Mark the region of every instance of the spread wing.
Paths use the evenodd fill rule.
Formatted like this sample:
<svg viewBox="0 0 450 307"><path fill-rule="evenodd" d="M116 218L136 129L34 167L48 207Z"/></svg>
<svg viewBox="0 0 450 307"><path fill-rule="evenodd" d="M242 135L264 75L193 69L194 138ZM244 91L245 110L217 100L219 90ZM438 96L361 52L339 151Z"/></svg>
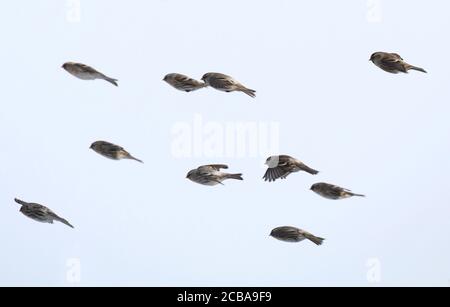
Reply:
<svg viewBox="0 0 450 307"><path fill-rule="evenodd" d="M265 173L263 177L264 180L267 181L271 182L276 180L277 179L282 178L280 179L284 179L290 174L282 167L278 166L274 168L268 168Z"/></svg>

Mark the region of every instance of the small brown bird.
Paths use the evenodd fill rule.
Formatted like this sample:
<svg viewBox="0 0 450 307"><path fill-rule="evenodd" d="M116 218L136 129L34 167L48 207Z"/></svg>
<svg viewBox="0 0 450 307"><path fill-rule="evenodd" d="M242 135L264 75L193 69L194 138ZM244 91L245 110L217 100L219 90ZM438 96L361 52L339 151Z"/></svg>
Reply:
<svg viewBox="0 0 450 307"><path fill-rule="evenodd" d="M347 189L334 185L322 182L318 183L316 183L312 185L310 189L319 195L325 198L334 200L348 198L354 196L365 197L365 195L354 193Z"/></svg>
<svg viewBox="0 0 450 307"><path fill-rule="evenodd" d="M48 223L53 224L53 221L58 221L63 223L72 228L74 228L68 221L60 217L48 208L42 205L35 203L28 203L19 199L15 198L14 201L21 205L20 211L26 216L36 221L44 223Z"/></svg>
<svg viewBox="0 0 450 307"><path fill-rule="evenodd" d="M267 159L265 164L269 166L263 177L264 180L270 182L274 181L279 178L284 179L289 175L294 172L303 171L307 172L313 175L317 175L318 171L311 168L306 165L302 162L290 156L286 155L281 155L277 156L272 156Z"/></svg>
<svg viewBox="0 0 450 307"><path fill-rule="evenodd" d="M395 74L400 73L398 72L408 73L408 70L416 70L425 73L427 73L423 68L417 67L409 64L404 61L401 56L396 53L378 52L374 52L371 56L369 60L373 62L377 66L387 72Z"/></svg>
<svg viewBox="0 0 450 307"><path fill-rule="evenodd" d="M311 241L317 245L321 245L325 239L320 237L315 236L308 232L298 228L290 226L284 226L275 228L271 231L270 236L282 241L287 242L299 242L307 239Z"/></svg>
<svg viewBox="0 0 450 307"><path fill-rule="evenodd" d="M119 80L112 78L108 77L105 75L99 72L93 68L81 63L67 62L62 65L62 66L65 70L74 76L80 79L85 80L89 80L102 79L111 83L116 86L118 86L117 81Z"/></svg>
<svg viewBox="0 0 450 307"><path fill-rule="evenodd" d="M114 160L129 159L135 160L142 163L144 162L134 157L121 147L117 145L104 141L97 141L93 143L92 143L90 147L90 149L92 149L96 152L103 156Z"/></svg>
<svg viewBox="0 0 450 307"><path fill-rule="evenodd" d="M226 173L219 171L222 169L228 169L228 166L223 164L213 164L209 165L204 165L190 171L188 173L186 177L192 181L204 185L213 186L219 184L223 185L222 181L229 179L243 180L241 173L236 174L232 174Z"/></svg>
<svg viewBox="0 0 450 307"><path fill-rule="evenodd" d="M208 85L218 90L226 92L240 91L254 98L256 91L248 88L244 86L240 83L231 77L227 75L219 73L210 72L203 75L202 80Z"/></svg>
<svg viewBox="0 0 450 307"><path fill-rule="evenodd" d="M168 84L181 91L189 92L202 88L206 87L207 85L203 82L198 81L182 74L175 73L171 73L166 75L163 79L163 81L167 82Z"/></svg>

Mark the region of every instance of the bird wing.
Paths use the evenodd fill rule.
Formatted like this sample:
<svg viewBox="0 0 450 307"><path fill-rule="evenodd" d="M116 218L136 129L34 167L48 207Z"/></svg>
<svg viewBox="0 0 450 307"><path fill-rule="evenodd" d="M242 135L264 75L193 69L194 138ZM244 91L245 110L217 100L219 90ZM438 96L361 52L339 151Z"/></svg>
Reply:
<svg viewBox="0 0 450 307"><path fill-rule="evenodd" d="M271 182L276 180L277 179L281 178L282 179L286 178L289 174L290 173L281 167L278 166L274 168L268 168L265 173L263 177L264 180L267 181Z"/></svg>
<svg viewBox="0 0 450 307"><path fill-rule="evenodd" d="M124 151L123 147L110 143L106 143L106 142L99 145L101 146L101 150L104 152L114 153L120 151Z"/></svg>
<svg viewBox="0 0 450 307"><path fill-rule="evenodd" d="M284 166L288 165L288 163L292 160L294 159L290 156L286 155L279 155L278 158L279 156L279 161L278 166Z"/></svg>
<svg viewBox="0 0 450 307"><path fill-rule="evenodd" d="M91 67L87 65L80 63L76 63L75 65L77 66L85 72L92 73L99 73L98 71Z"/></svg>
<svg viewBox="0 0 450 307"><path fill-rule="evenodd" d="M381 68L388 71L389 72L398 71L407 72L404 63L402 59L399 55L395 54L390 54L390 56L387 56L381 59L382 64Z"/></svg>
<svg viewBox="0 0 450 307"><path fill-rule="evenodd" d="M398 59L403 61L403 59L399 54L395 53L390 53L391 56Z"/></svg>
<svg viewBox="0 0 450 307"><path fill-rule="evenodd" d="M174 79L176 82L183 83L195 81L196 80L192 80L194 79L188 77L188 76L180 74L175 74L174 77Z"/></svg>
<svg viewBox="0 0 450 307"><path fill-rule="evenodd" d="M213 164L209 165L204 165L207 167L213 168L215 170L220 171L222 169L228 169L228 166L224 164Z"/></svg>
<svg viewBox="0 0 450 307"><path fill-rule="evenodd" d="M215 73L212 78L209 79L209 82L212 87L217 88L229 88L229 87L237 84L237 83L234 79L229 76L223 74Z"/></svg>

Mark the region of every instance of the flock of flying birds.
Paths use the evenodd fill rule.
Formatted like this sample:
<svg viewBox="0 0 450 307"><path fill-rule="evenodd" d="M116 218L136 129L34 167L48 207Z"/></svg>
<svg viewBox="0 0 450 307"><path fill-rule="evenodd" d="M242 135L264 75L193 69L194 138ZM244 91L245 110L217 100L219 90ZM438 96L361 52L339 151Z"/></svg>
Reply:
<svg viewBox="0 0 450 307"><path fill-rule="evenodd" d="M203 75L201 82L181 74L175 73L167 74L162 80L179 90L189 92L207 87L226 92L240 91L254 98L256 91L248 88L233 78L224 74L211 72ZM270 182L280 179L284 179L292 173L303 171L315 176L319 172L295 158L287 155L270 156L266 161L267 169L262 179ZM229 167L224 164L203 165L189 171L186 177L196 183L209 186L214 186L228 179L243 180L241 172L233 174L220 171ZM410 70L415 70L426 73L424 69L406 63L397 53L375 52L370 56L370 61L383 70L390 73L406 73ZM35 203L29 203L16 198L16 202L21 205L20 211L26 216L36 221L46 223L61 222L73 228L69 222L45 206ZM272 229L270 236L285 242L298 242L307 239L320 246L324 239L301 229L290 226L283 226ZM118 80L107 76L91 67L81 63L67 62L61 66L68 72L79 79L86 80L102 79L116 86ZM97 141L91 144L90 148L100 155L114 160L131 159L143 163L140 159L134 157L122 147L105 141ZM333 184L320 182L312 185L310 190L327 199L337 200L357 196L364 197L349 190Z"/></svg>

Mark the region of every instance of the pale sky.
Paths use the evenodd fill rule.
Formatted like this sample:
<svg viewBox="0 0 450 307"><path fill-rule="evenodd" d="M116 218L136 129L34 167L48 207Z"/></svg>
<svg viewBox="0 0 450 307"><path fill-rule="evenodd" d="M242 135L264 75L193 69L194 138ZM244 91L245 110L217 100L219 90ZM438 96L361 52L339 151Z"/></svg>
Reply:
<svg viewBox="0 0 450 307"><path fill-rule="evenodd" d="M0 131L2 165L0 169L2 231L1 236L0 285L73 286L302 286L450 285L449 203L447 195L450 174L448 56L450 48L447 38L450 25L448 1L324 1L266 0L192 1L172 0L123 2L107 0L73 1L5 1L0 12L2 72ZM241 93L225 93L209 88L190 93L179 92L161 80L166 73L179 72L198 79L210 70L229 74L257 92L255 100ZM315 176L299 172L274 183L263 182L265 157L274 153L290 154L321 172ZM188 170L209 163L228 163L230 172L243 172L244 181L226 181L224 186L205 187L186 180ZM390 75L367 61L374 51L398 52L406 61L430 72ZM74 230L60 223L41 224L23 216L13 198L44 204L76 226ZM326 239L322 247L306 241L296 244L280 242L268 236L272 228L285 225L300 227ZM66 61L82 62L120 80L117 88L102 80L84 81L73 77L60 67ZM336 201L323 199L308 189L313 183L322 181L337 184L368 196ZM96 139L117 143L145 162L109 160L88 149ZM238 125L257 127L251 138L240 143L229 134Z"/></svg>

